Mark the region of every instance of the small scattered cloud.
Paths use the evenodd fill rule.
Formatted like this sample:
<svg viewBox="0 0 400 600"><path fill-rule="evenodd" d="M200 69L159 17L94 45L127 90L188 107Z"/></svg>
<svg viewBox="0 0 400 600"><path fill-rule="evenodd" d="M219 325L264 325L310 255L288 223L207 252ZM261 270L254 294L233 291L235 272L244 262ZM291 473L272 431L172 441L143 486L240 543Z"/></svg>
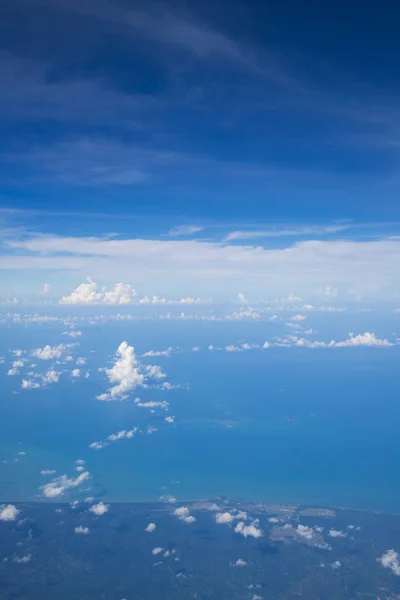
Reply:
<svg viewBox="0 0 400 600"><path fill-rule="evenodd" d="M239 567L244 567L248 565L248 563L244 560L240 558L235 561L234 566Z"/></svg>
<svg viewBox="0 0 400 600"><path fill-rule="evenodd" d="M382 566L391 570L395 576L400 576L400 566L399 555L394 549L390 549L385 552L381 557L377 559L382 565Z"/></svg>
<svg viewBox="0 0 400 600"><path fill-rule="evenodd" d="M156 524L152 522L150 523L149 523L145 529L146 532L152 533L156 528Z"/></svg>
<svg viewBox="0 0 400 600"><path fill-rule="evenodd" d="M155 556L161 554L165 549L161 547L155 547L154 549L153 547L152 554Z"/></svg>
<svg viewBox="0 0 400 600"><path fill-rule="evenodd" d="M14 506L15 505L9 504L7 505L0 505L0 521L12 521L16 520L20 512L21 511Z"/></svg>
<svg viewBox="0 0 400 600"><path fill-rule="evenodd" d="M191 514L190 516L190 512L188 508L184 506L177 508L171 513L179 518L178 519L185 523L189 524L194 522L197 520Z"/></svg>
<svg viewBox="0 0 400 600"><path fill-rule="evenodd" d="M61 497L68 490L79 486L89 479L90 475L89 471L85 471L80 473L76 478L72 477L71 478L66 475L65 474L55 478L47 484L41 487L42 492L44 497L51 499Z"/></svg>
<svg viewBox="0 0 400 600"><path fill-rule="evenodd" d="M109 511L110 505L105 503L101 501L100 503L95 504L89 508L89 511L96 515L97 516L101 516L105 514Z"/></svg>
<svg viewBox="0 0 400 600"><path fill-rule="evenodd" d="M88 527L78 526L74 528L74 530L76 534L86 535L90 533L90 529Z"/></svg>
<svg viewBox="0 0 400 600"><path fill-rule="evenodd" d="M30 554L28 554L21 557L15 556L13 557L13 561L20 564L25 564L31 561L32 555Z"/></svg>
<svg viewBox="0 0 400 600"><path fill-rule="evenodd" d="M329 536L333 538L343 538L347 537L347 533L340 531L341 530L330 529L328 533Z"/></svg>
<svg viewBox="0 0 400 600"><path fill-rule="evenodd" d="M237 533L245 537L245 538L250 537L259 538L263 536L263 531L259 527L259 520L257 519L247 526L244 521L239 521L236 526L234 530Z"/></svg>
<svg viewBox="0 0 400 600"><path fill-rule="evenodd" d="M47 345L42 348L38 348L32 351L32 356L41 360L50 360L59 359L68 351L73 347L73 344L60 344L55 346Z"/></svg>
<svg viewBox="0 0 400 600"><path fill-rule="evenodd" d="M79 378L81 374L81 373L80 369L76 368L71 371L71 377L75 378Z"/></svg>

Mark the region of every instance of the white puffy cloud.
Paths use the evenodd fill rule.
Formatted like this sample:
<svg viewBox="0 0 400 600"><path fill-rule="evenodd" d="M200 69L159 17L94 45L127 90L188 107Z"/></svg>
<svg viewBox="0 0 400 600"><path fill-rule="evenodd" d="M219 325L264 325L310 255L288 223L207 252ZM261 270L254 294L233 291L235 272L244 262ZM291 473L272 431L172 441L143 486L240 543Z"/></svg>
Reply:
<svg viewBox="0 0 400 600"><path fill-rule="evenodd" d="M21 386L22 389L36 389L41 387L39 383L35 381L32 380L22 379Z"/></svg>
<svg viewBox="0 0 400 600"><path fill-rule="evenodd" d="M25 564L29 562L30 562L32 555L30 554L28 554L21 557L14 556L13 561L20 564Z"/></svg>
<svg viewBox="0 0 400 600"><path fill-rule="evenodd" d="M89 448L99 450L104 448L107 444L101 441L94 441L96 442L92 442L89 446Z"/></svg>
<svg viewBox="0 0 400 600"><path fill-rule="evenodd" d="M315 534L312 528L310 527L299 524L296 530L298 534L299 535L310 541L314 539Z"/></svg>
<svg viewBox="0 0 400 600"><path fill-rule="evenodd" d="M15 376L19 374L19 370L16 368L10 368L7 373L8 376Z"/></svg>
<svg viewBox="0 0 400 600"><path fill-rule="evenodd" d="M33 356L41 360L47 360L58 359L68 350L74 345L71 344L60 344L56 346L47 345L42 348L38 348L32 351L32 356Z"/></svg>
<svg viewBox="0 0 400 600"><path fill-rule="evenodd" d="M177 516L180 520L188 524L196 521L195 517L193 517L190 513L189 509L186 507L182 506L182 507L177 508L173 511L173 515Z"/></svg>
<svg viewBox="0 0 400 600"><path fill-rule="evenodd" d="M120 344L117 350L113 368L105 369L108 380L113 385L107 392L97 396L97 399L104 401L118 400L122 400L127 398L129 392L140 386L147 387L149 378L158 381L167 377L160 367L156 365L140 365L135 354L134 347L130 345L125 341Z"/></svg>
<svg viewBox="0 0 400 600"><path fill-rule="evenodd" d="M90 533L90 529L88 527L78 526L74 528L74 530L76 534L81 534L86 535Z"/></svg>
<svg viewBox="0 0 400 600"><path fill-rule="evenodd" d="M305 315L297 314L291 317L290 318L291 321L300 322L306 319L306 317Z"/></svg>
<svg viewBox="0 0 400 600"><path fill-rule="evenodd" d="M329 536L333 538L343 538L347 537L347 533L345 533L339 530L331 529L330 529L328 533Z"/></svg>
<svg viewBox="0 0 400 600"><path fill-rule="evenodd" d="M245 538L250 537L259 538L263 536L263 531L258 527L259 523L259 520L254 520L251 524L247 525L242 521L238 522L234 530L235 532L240 534L244 536Z"/></svg>
<svg viewBox="0 0 400 600"><path fill-rule="evenodd" d="M64 333L61 334L64 335L68 336L72 338L76 338L82 336L82 332L80 330L72 329L71 330L62 332Z"/></svg>
<svg viewBox="0 0 400 600"><path fill-rule="evenodd" d="M332 563L331 562L331 566L333 569L337 569L341 567L342 565L343 564L339 561L337 560Z"/></svg>
<svg viewBox="0 0 400 600"><path fill-rule="evenodd" d="M76 360L76 364L78 365L82 365L86 364L86 359L82 357L78 357Z"/></svg>
<svg viewBox="0 0 400 600"><path fill-rule="evenodd" d="M134 429L128 430L122 430L116 433L109 435L107 439L110 441L117 441L123 439L129 439L133 438L138 429L137 427L132 428Z"/></svg>
<svg viewBox="0 0 400 600"><path fill-rule="evenodd" d="M171 423L170 424L175 422L175 417L173 416L168 416L164 419L167 423Z"/></svg>
<svg viewBox="0 0 400 600"><path fill-rule="evenodd" d="M152 553L153 555L157 555L163 552L164 550L164 548L160 547L155 547L154 549L153 547Z"/></svg>
<svg viewBox="0 0 400 600"><path fill-rule="evenodd" d="M4 505L0 506L0 521L12 521L16 520L20 512L21 511L14 506L15 505L9 504L8 505Z"/></svg>
<svg viewBox="0 0 400 600"><path fill-rule="evenodd" d="M80 369L76 368L71 371L71 377L78 378L79 378L81 374Z"/></svg>
<svg viewBox="0 0 400 600"><path fill-rule="evenodd" d="M47 498L57 498L63 495L68 489L75 488L79 486L83 483L90 477L90 473L88 471L84 471L75 478L69 478L67 475L63 475L54 479L47 484L41 487L43 495Z"/></svg>
<svg viewBox="0 0 400 600"><path fill-rule="evenodd" d="M54 370L49 370L42 376L42 380L44 384L52 383L56 383L59 381L59 377L61 373Z"/></svg>
<svg viewBox="0 0 400 600"><path fill-rule="evenodd" d="M104 287L100 289L98 284L88 277L87 282L81 284L67 296L63 296L58 303L63 304L86 305L124 305L131 304L137 292L128 284L120 283L115 284L114 288L109 290Z"/></svg>
<svg viewBox="0 0 400 600"><path fill-rule="evenodd" d="M108 504L106 504L101 501L101 502L95 504L89 508L89 511L98 516L101 516L108 512L110 507Z"/></svg>
<svg viewBox="0 0 400 600"><path fill-rule="evenodd" d="M392 549L390 549L384 553L381 557L377 559L384 567L390 569L396 576L400 576L400 567L399 554Z"/></svg>
<svg viewBox="0 0 400 600"><path fill-rule="evenodd" d="M137 387L143 385L145 378L143 374L139 372L138 366L138 362L135 355L134 347L129 345L125 340L117 349L115 362L113 367L106 370L106 374L110 383L114 385L105 393L97 397L100 400L121 400L126 398L128 393Z"/></svg>
<svg viewBox="0 0 400 600"><path fill-rule="evenodd" d="M149 523L145 529L146 532L152 533L156 528L156 524L154 523Z"/></svg>
<svg viewBox="0 0 400 600"><path fill-rule="evenodd" d="M56 470L54 469L44 469L40 471L41 475L50 476L50 475L54 475L56 472Z"/></svg>
<svg viewBox="0 0 400 600"><path fill-rule="evenodd" d="M240 558L235 561L234 565L238 567L242 567L247 566L248 563L244 560Z"/></svg>
<svg viewBox="0 0 400 600"><path fill-rule="evenodd" d="M231 513L227 512L220 512L215 515L215 520L217 524L227 524L231 523L234 519L234 517Z"/></svg>
<svg viewBox="0 0 400 600"><path fill-rule="evenodd" d="M386 347L394 345L386 339L380 339L376 337L374 333L366 332L364 334L354 335L351 332L348 339L342 342L336 342L334 346L338 347L366 346Z"/></svg>

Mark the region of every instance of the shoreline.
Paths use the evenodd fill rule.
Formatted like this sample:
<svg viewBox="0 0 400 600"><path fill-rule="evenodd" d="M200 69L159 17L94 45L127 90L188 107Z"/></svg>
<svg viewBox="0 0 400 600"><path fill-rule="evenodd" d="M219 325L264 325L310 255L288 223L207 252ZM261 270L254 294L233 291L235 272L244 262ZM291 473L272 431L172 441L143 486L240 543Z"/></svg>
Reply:
<svg viewBox="0 0 400 600"><path fill-rule="evenodd" d="M174 503L170 503L161 501L114 501L99 497L93 499L93 503L102 501L108 504L118 506L129 506L151 510L160 510L167 511L179 505L189 505L192 511L207 512L212 511L210 507L214 504L218 505L221 510L232 508L236 508L267 516L276 515L311 517L317 516L327 518L334 517L336 511L392 516L400 516L400 511L398 512L329 505L307 504L300 504L249 502L241 502L225 498L185 500L178 500ZM18 506L37 506L70 507L73 500L67 501L40 499L34 500L19 501L11 500L0 500L0 506L10 504ZM301 514L305 511L310 511L310 514ZM86 504L83 500L78 504Z"/></svg>

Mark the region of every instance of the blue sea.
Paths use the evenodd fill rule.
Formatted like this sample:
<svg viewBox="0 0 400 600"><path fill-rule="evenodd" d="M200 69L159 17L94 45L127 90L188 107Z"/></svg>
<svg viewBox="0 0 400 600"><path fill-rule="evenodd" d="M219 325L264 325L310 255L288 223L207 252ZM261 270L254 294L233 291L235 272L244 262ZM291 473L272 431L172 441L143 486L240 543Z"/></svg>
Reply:
<svg viewBox="0 0 400 600"><path fill-rule="evenodd" d="M76 341L61 337L63 325L2 326L0 354L7 359L0 367L2 387L0 406L0 501L29 501L40 498L40 486L49 480L39 473L44 469L54 469L60 474L73 475L76 459L83 459L92 476L87 486L69 492L68 499L89 495L113 501L152 501L169 494L180 500L205 499L225 495L235 500L254 502L312 504L400 512L400 405L399 348L353 348L331 349L271 348L265 351L231 352L208 351L206 347L242 342L262 342L266 337L266 326L259 324L149 322L111 323L81 327L82 335L73 355L88 358L89 380L75 380L63 375L58 383L39 390L20 390L21 377L6 376L11 358L9 350L18 348L31 349L48 344ZM98 368L110 365L117 346L124 340L133 345L138 353L174 347L181 348L167 357L143 358L144 363L161 365L171 383L183 387L164 391L153 388L134 390L129 401L99 402L95 397L106 388L106 376ZM120 430L151 425L158 431L115 442L98 451L89 448L90 444ZM177 419L172 424L164 423L164 411L154 413L136 406L133 400L137 395L144 401L166 399L170 404L169 413ZM191 350L192 346L200 346L198 353Z"/></svg>

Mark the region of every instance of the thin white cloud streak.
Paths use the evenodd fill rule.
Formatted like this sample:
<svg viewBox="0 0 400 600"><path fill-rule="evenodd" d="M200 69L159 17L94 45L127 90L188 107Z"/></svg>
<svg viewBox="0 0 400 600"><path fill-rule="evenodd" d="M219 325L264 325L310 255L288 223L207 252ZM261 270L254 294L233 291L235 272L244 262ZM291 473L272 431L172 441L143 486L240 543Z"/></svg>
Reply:
<svg viewBox="0 0 400 600"><path fill-rule="evenodd" d="M318 296L327 285L341 290L341 298L394 298L400 296L400 282L398 275L400 268L400 241L392 240L362 241L304 241L282 248L269 248L190 240L162 240L85 238L39 235L23 240L9 239L5 242L10 250L18 250L18 256L9 253L0 257L0 269L77 269L84 276L89 272L108 280L118 277L123 280L129 272L129 278L144 285L154 285L155 276L161 288L183 291L189 287L201 295L212 294L216 289L220 293L222 283L225 296L232 297L236 295L239 280L241 288L259 296L268 284L270 293L278 296L293 293ZM24 256L21 251L29 253Z"/></svg>
<svg viewBox="0 0 400 600"><path fill-rule="evenodd" d="M173 227L168 233L169 236L188 236L201 231L204 230L204 226L188 225L181 225L179 226Z"/></svg>
<svg viewBox="0 0 400 600"><path fill-rule="evenodd" d="M252 230L237 230L230 233L226 236L225 241L252 239L287 237L296 237L318 235L329 235L343 231L349 228L351 226L346 224L338 225L316 226L312 226L289 229L284 229Z"/></svg>

